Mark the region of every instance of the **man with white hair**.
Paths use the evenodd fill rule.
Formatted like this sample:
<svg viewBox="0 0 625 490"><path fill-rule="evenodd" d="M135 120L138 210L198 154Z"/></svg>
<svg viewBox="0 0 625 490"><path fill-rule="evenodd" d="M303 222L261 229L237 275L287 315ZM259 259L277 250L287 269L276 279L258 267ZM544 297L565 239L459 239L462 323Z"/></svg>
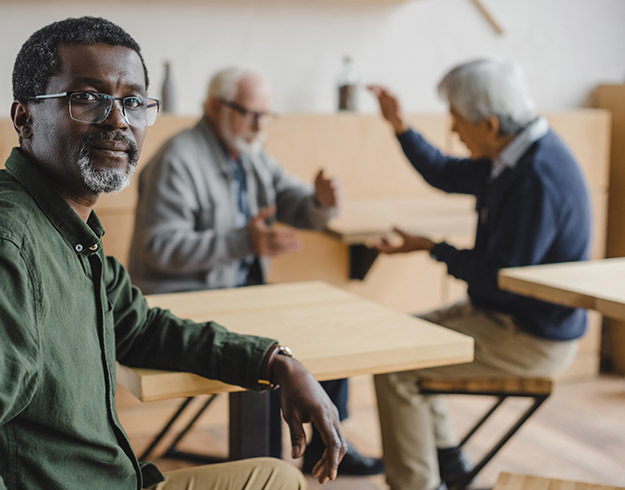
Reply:
<svg viewBox="0 0 625 490"><path fill-rule="evenodd" d="M497 284L498 270L505 267L583 260L588 258L591 239L591 215L589 195L582 171L563 142L535 112L519 68L512 64L488 60L478 60L455 67L439 82L439 94L448 101L453 129L470 151L471 158L456 158L444 155L406 124L398 100L382 86L369 87L378 99L383 117L391 124L408 160L428 183L447 192L476 195L479 220L473 249L460 250L445 242L440 243L396 229L403 240L398 246L382 240L377 247L388 254L427 250L433 259L445 263L449 274L468 283L468 299L421 317L473 337L475 341L475 361L467 364L380 375L375 378L387 480L392 490L432 490L465 482L471 466L458 447L442 397L422 396L416 383L421 376L454 378L504 375L535 376L551 375L567 366L576 353L577 341L586 331L585 311L555 305L502 291Z"/></svg>
<svg viewBox="0 0 625 490"><path fill-rule="evenodd" d="M338 211L341 197L339 183L334 179L325 177L323 169L317 173L312 187L304 184L286 173L263 149L267 126L272 118L270 85L267 80L253 68L236 66L219 72L211 80L202 118L195 126L176 135L163 146L141 172L134 235L130 254L129 271L134 282L145 294L237 287L264 283L269 258L294 251L299 247L299 238L292 228L271 226L274 220L299 228L322 229ZM339 470L340 474L376 474L382 471L381 460L363 456L350 446ZM338 408L341 420L347 417L347 378L320 383ZM281 457L280 395L274 391L271 404L271 456ZM313 437L304 457L303 471L311 474L317 457L325 450L318 431L313 428Z"/></svg>

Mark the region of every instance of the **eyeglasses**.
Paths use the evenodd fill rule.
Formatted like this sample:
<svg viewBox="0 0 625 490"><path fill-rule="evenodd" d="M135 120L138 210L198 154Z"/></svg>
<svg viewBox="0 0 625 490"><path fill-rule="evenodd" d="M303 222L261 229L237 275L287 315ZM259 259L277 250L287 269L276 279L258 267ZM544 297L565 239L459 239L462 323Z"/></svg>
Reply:
<svg viewBox="0 0 625 490"><path fill-rule="evenodd" d="M70 91L54 94L38 95L33 98L39 100L63 97L68 97L70 118L76 121L93 124L99 124L106 120L109 116L116 100L121 101L122 113L126 122L130 125L136 127L144 127L151 126L155 123L160 107L160 101L153 98L136 96L118 97L96 92L84 91Z"/></svg>
<svg viewBox="0 0 625 490"><path fill-rule="evenodd" d="M267 124L273 123L278 116L274 113L270 112L258 111L252 111L237 103L226 99L220 98L220 102L224 105L234 110L242 116L248 124L264 122Z"/></svg>

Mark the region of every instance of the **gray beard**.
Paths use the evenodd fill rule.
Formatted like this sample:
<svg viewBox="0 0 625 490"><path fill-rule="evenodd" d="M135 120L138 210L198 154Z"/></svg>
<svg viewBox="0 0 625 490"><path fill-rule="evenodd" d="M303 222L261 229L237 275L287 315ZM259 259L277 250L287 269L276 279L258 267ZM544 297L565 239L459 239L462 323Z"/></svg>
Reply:
<svg viewBox="0 0 625 490"><path fill-rule="evenodd" d="M220 120L219 127L221 136L225 142L231 149L243 154L255 156L262 152L267 133L261 133L257 134L255 139L249 144L243 137L235 137L232 132L226 118L224 117Z"/></svg>
<svg viewBox="0 0 625 490"><path fill-rule="evenodd" d="M94 137L90 137L83 141L79 154L77 163L84 183L88 189L96 193L108 193L119 192L128 186L137 168L138 158L139 154L134 143L124 136L111 132ZM128 168L124 169L112 168L107 168L99 170L95 169L90 157L90 143L99 139L121 140L127 143L130 147Z"/></svg>

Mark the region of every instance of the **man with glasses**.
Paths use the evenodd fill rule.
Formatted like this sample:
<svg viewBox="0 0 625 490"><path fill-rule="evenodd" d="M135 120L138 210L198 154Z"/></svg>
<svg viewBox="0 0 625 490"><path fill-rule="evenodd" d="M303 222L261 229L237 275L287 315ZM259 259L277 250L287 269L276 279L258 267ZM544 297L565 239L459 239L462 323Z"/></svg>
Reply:
<svg viewBox="0 0 625 490"><path fill-rule="evenodd" d="M210 82L203 116L195 126L176 135L161 148L141 172L134 235L130 253L129 270L134 282L145 293L168 293L182 291L239 287L264 283L268 258L297 250L300 241L294 229L271 226L274 220L299 228L320 229L337 213L340 202L339 184L319 171L312 186L305 185L286 173L263 149L266 130L272 119L270 86L267 80L255 70L248 67L235 66L218 72ZM381 460L363 456L350 446L339 470L340 474L370 475L382 472ZM274 391L271 406L271 456L281 456L280 394ZM347 379L321 382L338 408L341 419L347 418ZM317 456L324 452L324 444L315 429L304 459L303 470L309 474L312 470Z"/></svg>
<svg viewBox="0 0 625 490"><path fill-rule="evenodd" d="M33 34L22 47L14 65L11 117L20 139L0 173L0 365L0 489L135 489L172 490L184 488L231 490L249 488L303 489L307 484L297 469L276 459L264 458L179 470L163 476L152 463L138 463L115 411L115 361L139 367L185 370L257 391L268 383L280 383L292 436L294 457L301 457L306 445L302 422L314 422L328 447L313 472L321 482L334 478L346 448L335 407L316 381L300 363L283 354L275 340L232 333L214 322L199 324L178 318L167 311L148 307L139 290L133 287L125 270L115 259L104 255L101 239L104 232L93 208L101 193L119 190L127 185L134 171L147 127L155 122L159 101L147 97L148 76L139 46L124 30L104 19L85 17L52 23Z"/></svg>

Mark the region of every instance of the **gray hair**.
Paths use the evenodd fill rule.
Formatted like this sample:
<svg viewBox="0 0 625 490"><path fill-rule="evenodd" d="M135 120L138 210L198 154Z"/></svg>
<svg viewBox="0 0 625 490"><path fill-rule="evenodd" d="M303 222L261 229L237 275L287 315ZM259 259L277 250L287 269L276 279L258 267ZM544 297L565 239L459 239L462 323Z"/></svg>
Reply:
<svg viewBox="0 0 625 490"><path fill-rule="evenodd" d="M505 135L517 133L536 117L534 104L530 96L520 67L512 63L483 59L460 64L449 71L438 84L438 92L442 99L446 99L453 108L462 116L472 123L477 124L493 115L498 118L500 126L500 134Z"/></svg>
<svg viewBox="0 0 625 490"><path fill-rule="evenodd" d="M231 100L236 96L238 83L243 79L254 78L261 80L265 80L264 76L255 68L251 66L245 66L241 65L227 68L220 71L213 75L209 83L207 98L221 98Z"/></svg>

